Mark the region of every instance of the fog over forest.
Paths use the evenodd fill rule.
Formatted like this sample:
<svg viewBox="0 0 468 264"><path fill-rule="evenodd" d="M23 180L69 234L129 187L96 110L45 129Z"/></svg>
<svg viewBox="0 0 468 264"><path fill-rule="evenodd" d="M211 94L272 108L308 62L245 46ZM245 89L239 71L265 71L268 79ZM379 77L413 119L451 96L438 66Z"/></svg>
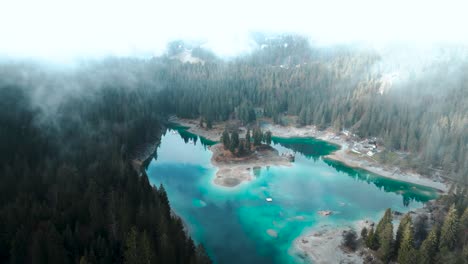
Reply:
<svg viewBox="0 0 468 264"><path fill-rule="evenodd" d="M0 263L211 263L211 249L206 250L202 242L193 240L183 220L174 212L164 185L152 186L146 170L153 159L157 160L157 150L173 117L195 121L205 132L217 125L226 127L216 133L234 137L250 148L250 139L239 138L238 131L255 131L260 146L266 138L260 128L262 124L301 129L313 127L319 131L332 131L337 135L350 134L348 142L373 142L380 150L369 155L376 164L398 169L393 172L414 173L434 182L441 182L451 188L434 203L431 219L414 245L409 241L408 252L416 252L422 263L466 263L468 252L468 237L449 233L466 234L468 227L468 74L468 36L465 32L468 22L464 1L369 1L236 1L231 3L211 0L193 1L53 1L7 1L0 4L0 247ZM362 240L362 247L368 247L383 262L415 263L398 256L399 245L394 238L388 210L382 221L378 242ZM428 238L444 241L429 250L422 246ZM411 233L414 226L402 224L400 232ZM227 147L223 149L241 156L238 146ZM391 245L396 249L385 255L380 248ZM434 252L423 262L423 254ZM233 123L239 127L228 128Z"/></svg>
<svg viewBox="0 0 468 264"><path fill-rule="evenodd" d="M2 35L0 46L0 54L9 58L32 58L56 62L71 62L78 59L101 58L107 56L137 56L145 57L162 54L168 42L181 39L192 41L200 41L208 48L220 56L232 57L249 52L258 47L251 37L251 33L260 32L270 34L299 34L308 38L318 45L341 44L362 44L367 46L378 47L390 44L399 44L404 47L412 43L424 48L433 44L468 44L468 37L463 33L467 20L463 12L465 5L464 1L405 1L401 0L388 2L363 0L353 1L307 1L295 0L287 2L272 1L239 1L235 3L204 0L195 2L182 0L172 1L149 1L145 0L131 1L64 1L48 0L39 2L26 0L3 2L0 12L0 31Z"/></svg>

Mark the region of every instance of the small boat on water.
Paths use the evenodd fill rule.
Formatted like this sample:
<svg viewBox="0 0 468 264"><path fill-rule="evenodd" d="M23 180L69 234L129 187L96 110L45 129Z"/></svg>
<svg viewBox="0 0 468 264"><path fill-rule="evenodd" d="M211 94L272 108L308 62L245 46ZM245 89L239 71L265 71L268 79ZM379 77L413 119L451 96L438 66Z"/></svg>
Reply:
<svg viewBox="0 0 468 264"><path fill-rule="evenodd" d="M323 211L318 211L318 215L319 214L323 216L328 216L332 214L332 211L328 210L321 210Z"/></svg>
<svg viewBox="0 0 468 264"><path fill-rule="evenodd" d="M266 199L267 202L272 202L272 198L269 197L267 198Z"/></svg>

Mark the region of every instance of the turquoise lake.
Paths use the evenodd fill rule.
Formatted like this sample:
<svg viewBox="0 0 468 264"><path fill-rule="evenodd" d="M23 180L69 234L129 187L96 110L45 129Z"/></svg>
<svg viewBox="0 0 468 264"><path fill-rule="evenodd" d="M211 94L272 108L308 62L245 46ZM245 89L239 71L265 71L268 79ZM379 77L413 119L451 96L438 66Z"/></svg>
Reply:
<svg viewBox="0 0 468 264"><path fill-rule="evenodd" d="M215 263L302 263L301 259L292 254L292 242L305 231L320 224L345 225L365 218L378 220L386 208L404 212L423 206L423 203L437 197L437 192L430 188L384 178L366 171L348 167L338 162L322 158L337 149L335 145L311 138L273 138L273 145L280 153L295 151L296 159L292 167L270 167L257 170L253 181L231 188L217 186L212 181L216 172L210 161L212 154L208 146L214 143L190 133L180 128L166 132L157 151L157 159L153 159L147 169L150 182L158 186L161 182L166 187L172 209L184 220L191 235L197 243L203 243ZM334 214L327 217L318 215L318 210L333 210ZM270 229L277 231L277 237L272 237L266 232ZM274 202L266 202L266 197L271 197Z"/></svg>

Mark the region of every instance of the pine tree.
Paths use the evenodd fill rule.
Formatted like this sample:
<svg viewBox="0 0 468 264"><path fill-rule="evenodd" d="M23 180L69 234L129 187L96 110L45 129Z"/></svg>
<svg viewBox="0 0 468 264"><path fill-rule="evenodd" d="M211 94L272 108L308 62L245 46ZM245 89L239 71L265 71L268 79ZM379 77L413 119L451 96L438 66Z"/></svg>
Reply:
<svg viewBox="0 0 468 264"><path fill-rule="evenodd" d="M251 140L250 129L248 129L246 133L245 140L246 146L246 150L249 151L251 150Z"/></svg>
<svg viewBox="0 0 468 264"><path fill-rule="evenodd" d="M420 263L423 264L430 264L435 263L435 259L438 248L439 241L438 240L439 233L437 225L436 227L435 225L429 233L427 237L423 242L420 248Z"/></svg>
<svg viewBox="0 0 468 264"><path fill-rule="evenodd" d="M364 242L365 240L366 242L367 238L368 231L366 227L362 227L364 228L361 230L361 237Z"/></svg>
<svg viewBox="0 0 468 264"><path fill-rule="evenodd" d="M455 247L457 242L459 226L459 221L456 208L455 209L455 205L452 205L449 210L447 215L446 216L441 230L440 239L439 249L442 251L443 250L447 250L452 251Z"/></svg>
<svg viewBox="0 0 468 264"><path fill-rule="evenodd" d="M82 256L80 259L79 264L88 264L87 257L86 256Z"/></svg>
<svg viewBox="0 0 468 264"><path fill-rule="evenodd" d="M307 118L306 109L304 108L302 108L299 114L298 118L300 125L307 125Z"/></svg>
<svg viewBox="0 0 468 264"><path fill-rule="evenodd" d="M380 236L380 246L378 252L378 254L380 258L384 263L388 263L391 259L393 255L394 242L393 239L393 226L391 222L387 223L384 229L384 230Z"/></svg>
<svg viewBox="0 0 468 264"><path fill-rule="evenodd" d="M407 212L402 218L398 227L395 240L395 255L398 255L399 248L400 248L403 235L405 229L408 224L410 225L412 224L412 220L410 215Z"/></svg>
<svg viewBox="0 0 468 264"><path fill-rule="evenodd" d="M240 155L241 155L245 153L245 142L246 141L242 140L239 142L238 153Z"/></svg>
<svg viewBox="0 0 468 264"><path fill-rule="evenodd" d="M383 216L377 225L376 230L375 232L378 233L383 231L387 223L391 222L392 220L392 213L390 208L387 208Z"/></svg>
<svg viewBox="0 0 468 264"><path fill-rule="evenodd" d="M230 148L230 138L229 134L227 130L224 130L221 137L221 141L223 144L223 146L225 150L229 148Z"/></svg>
<svg viewBox="0 0 468 264"><path fill-rule="evenodd" d="M138 250L139 250L137 245L138 233L135 227L132 227L130 231L127 235L125 243L124 259L124 263L129 264L135 264L139 263L139 254Z"/></svg>
<svg viewBox="0 0 468 264"><path fill-rule="evenodd" d="M371 249L375 250L378 249L378 244L377 237L374 232L374 228L372 226L370 230L368 233L366 241L366 246Z"/></svg>
<svg viewBox="0 0 468 264"><path fill-rule="evenodd" d="M159 244L161 249L161 253L160 258L161 258L160 263L176 263L176 257L177 259L175 246L173 243L172 244L170 239L166 233L163 233L159 238Z"/></svg>
<svg viewBox="0 0 468 264"><path fill-rule="evenodd" d="M460 220L460 230L459 234L460 234L459 240L461 245L464 246L468 245L468 207L466 208L465 208L464 212L461 217Z"/></svg>
<svg viewBox="0 0 468 264"><path fill-rule="evenodd" d="M238 135L237 131L233 131L235 132L232 132L230 140L230 146L229 148L232 153L234 153L236 148L239 146L239 133Z"/></svg>
<svg viewBox="0 0 468 264"><path fill-rule="evenodd" d="M272 135L271 131L267 131L266 133L265 131L265 141L267 145L271 145Z"/></svg>
<svg viewBox="0 0 468 264"><path fill-rule="evenodd" d="M462 250L462 259L464 260L464 264L468 264L468 245L465 245Z"/></svg>
<svg viewBox="0 0 468 264"><path fill-rule="evenodd" d="M256 128L256 130L255 128L253 132L254 144L256 146L260 146L263 139L263 133L260 128Z"/></svg>
<svg viewBox="0 0 468 264"><path fill-rule="evenodd" d="M211 264L212 262L211 260L208 256L205 249L202 244L199 244L196 249L197 263L200 264Z"/></svg>
<svg viewBox="0 0 468 264"><path fill-rule="evenodd" d="M413 227L414 225L414 230L415 248L419 248L422 243L422 241L424 241L428 234L427 230L428 222L427 224L428 219L427 215L423 214L421 214L416 217Z"/></svg>
<svg viewBox="0 0 468 264"><path fill-rule="evenodd" d="M407 224L404 230L402 238L401 244L398 255L398 263L401 264L417 264L418 262L417 256L417 252L414 248L413 228L411 224Z"/></svg>
<svg viewBox="0 0 468 264"><path fill-rule="evenodd" d="M170 217L170 205L166 190L165 189L162 183L161 182L158 192L161 201L162 209L161 207L162 211L167 218L168 220Z"/></svg>
<svg viewBox="0 0 468 264"><path fill-rule="evenodd" d="M199 125L202 129L203 127L203 122L204 124L203 117L200 117L199 120Z"/></svg>
<svg viewBox="0 0 468 264"><path fill-rule="evenodd" d="M375 236L377 237L378 244L377 248L378 247L381 245L381 239L380 239L382 236L385 228L387 224L391 224L392 220L392 213L390 208L389 208L385 211L384 215L377 225L375 232Z"/></svg>
<svg viewBox="0 0 468 264"><path fill-rule="evenodd" d="M146 231L142 232L144 233L140 237L139 249L140 253L140 263L145 264L151 264L155 258L154 253L154 249L151 242L149 237Z"/></svg>
<svg viewBox="0 0 468 264"><path fill-rule="evenodd" d="M342 246L347 248L353 251L355 251L357 246L357 235L355 231L354 230L350 230L343 233L343 235Z"/></svg>
<svg viewBox="0 0 468 264"><path fill-rule="evenodd" d="M11 242L10 255L10 263L12 264L21 263L25 263L25 252L27 252L28 239L26 230L22 226L16 233L14 238Z"/></svg>

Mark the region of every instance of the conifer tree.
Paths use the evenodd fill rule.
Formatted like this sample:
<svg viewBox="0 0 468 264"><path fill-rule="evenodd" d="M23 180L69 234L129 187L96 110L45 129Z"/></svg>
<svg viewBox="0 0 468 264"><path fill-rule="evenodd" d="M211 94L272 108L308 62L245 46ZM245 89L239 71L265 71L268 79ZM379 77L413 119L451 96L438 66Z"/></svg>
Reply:
<svg viewBox="0 0 468 264"><path fill-rule="evenodd" d="M362 227L364 228L361 230L361 237L364 242L367 240L368 231L366 227Z"/></svg>
<svg viewBox="0 0 468 264"><path fill-rule="evenodd" d="M407 224L404 230L400 247L398 254L398 263L401 264L416 264L418 263L417 252L414 248L413 228L411 224Z"/></svg>
<svg viewBox="0 0 468 264"><path fill-rule="evenodd" d="M139 255L137 243L137 239L138 235L137 231L135 227L132 227L130 231L127 235L125 243L124 262L124 263L129 264L134 264L139 263Z"/></svg>
<svg viewBox="0 0 468 264"><path fill-rule="evenodd" d="M412 224L412 220L410 215L407 212L402 218L398 227L395 240L395 254L398 255L399 248L400 248L403 235L406 225L410 224L410 225Z"/></svg>
<svg viewBox="0 0 468 264"><path fill-rule="evenodd" d="M384 215L377 225L375 232L375 237L376 235L378 243L379 247L381 243L380 237L382 237L384 230L387 224L391 224L392 220L392 213L390 208L389 208L385 211Z"/></svg>
<svg viewBox="0 0 468 264"><path fill-rule="evenodd" d="M391 222L386 224L382 233L379 238L380 240L380 246L378 252L380 258L384 263L388 263L391 259L393 255L394 242L393 239L393 226Z"/></svg>
<svg viewBox="0 0 468 264"><path fill-rule="evenodd" d="M447 250L451 251L455 248L459 234L458 235L459 225L459 221L456 208L455 209L455 205L452 205L449 210L446 216L441 230L440 239L439 249L442 251L443 250Z"/></svg>
<svg viewBox="0 0 468 264"><path fill-rule="evenodd" d="M139 247L140 263L145 264L151 264L155 258L154 254L154 250L152 246L152 244L148 235L146 231L144 231L142 235L140 237Z"/></svg>
<svg viewBox="0 0 468 264"><path fill-rule="evenodd" d="M240 155L241 155L245 153L245 142L246 141L242 140L239 142L238 153Z"/></svg>
<svg viewBox="0 0 468 264"><path fill-rule="evenodd" d="M200 117L199 120L199 125L202 129L204 127L203 122L204 124L204 120L203 117Z"/></svg>
<svg viewBox="0 0 468 264"><path fill-rule="evenodd" d="M436 226L432 228L427 237L423 242L420 248L420 258L419 260L421 264L430 264L435 263L435 259L438 249L438 243L439 245L438 236L439 236L438 232L438 227Z"/></svg>
<svg viewBox="0 0 468 264"><path fill-rule="evenodd" d="M254 128L253 135L254 141L254 145L257 146L261 145L261 143L263 139L263 133L260 128L256 128L255 130Z"/></svg>
<svg viewBox="0 0 468 264"><path fill-rule="evenodd" d="M251 140L250 129L248 129L246 133L245 140L246 146L246 150L249 151L250 151L251 147Z"/></svg>
<svg viewBox="0 0 468 264"><path fill-rule="evenodd" d="M236 149L239 145L239 135L237 131L233 131L235 132L232 132L230 140L230 148L229 148L232 153L234 153Z"/></svg>
<svg viewBox="0 0 468 264"><path fill-rule="evenodd" d="M87 257L86 256L82 256L80 259L80 260L79 264L88 264Z"/></svg>
<svg viewBox="0 0 468 264"><path fill-rule="evenodd" d="M464 260L464 264L468 263L468 245L465 245L462 250L462 259Z"/></svg>
<svg viewBox="0 0 468 264"><path fill-rule="evenodd" d="M415 248L419 248L422 243L425 239L427 237L428 233L427 229L428 225L427 220L428 222L428 217L424 214L422 214L417 216L413 224L414 230Z"/></svg>
<svg viewBox="0 0 468 264"><path fill-rule="evenodd" d="M461 217L460 220L460 230L459 235L460 233L459 241L462 246L464 246L468 245L468 207L466 208L465 208L464 212Z"/></svg>
<svg viewBox="0 0 468 264"><path fill-rule="evenodd" d="M374 228L372 226L370 230L368 233L366 241L366 246L371 249L375 250L378 249L378 244L377 237L374 232Z"/></svg>
<svg viewBox="0 0 468 264"><path fill-rule="evenodd" d="M343 239L341 245L353 251L355 251L357 246L357 235L355 231L353 230L348 230L350 231L345 231L343 234Z"/></svg>
<svg viewBox="0 0 468 264"><path fill-rule="evenodd" d="M384 229L387 223L391 222L392 220L392 213L390 208L387 208L383 216L377 225L376 229L376 233L382 232Z"/></svg>
<svg viewBox="0 0 468 264"><path fill-rule="evenodd" d="M199 244L196 248L197 263L200 264L211 264L212 262L210 258L209 258L203 245L201 244Z"/></svg>
<svg viewBox="0 0 468 264"><path fill-rule="evenodd" d="M266 144L269 145L271 144L272 136L272 135L271 131L267 131L266 133L265 131L265 138L264 136Z"/></svg>
<svg viewBox="0 0 468 264"><path fill-rule="evenodd" d="M224 130L221 137L221 141L223 144L223 146L225 150L229 148L230 148L230 138L229 134L227 130Z"/></svg>

